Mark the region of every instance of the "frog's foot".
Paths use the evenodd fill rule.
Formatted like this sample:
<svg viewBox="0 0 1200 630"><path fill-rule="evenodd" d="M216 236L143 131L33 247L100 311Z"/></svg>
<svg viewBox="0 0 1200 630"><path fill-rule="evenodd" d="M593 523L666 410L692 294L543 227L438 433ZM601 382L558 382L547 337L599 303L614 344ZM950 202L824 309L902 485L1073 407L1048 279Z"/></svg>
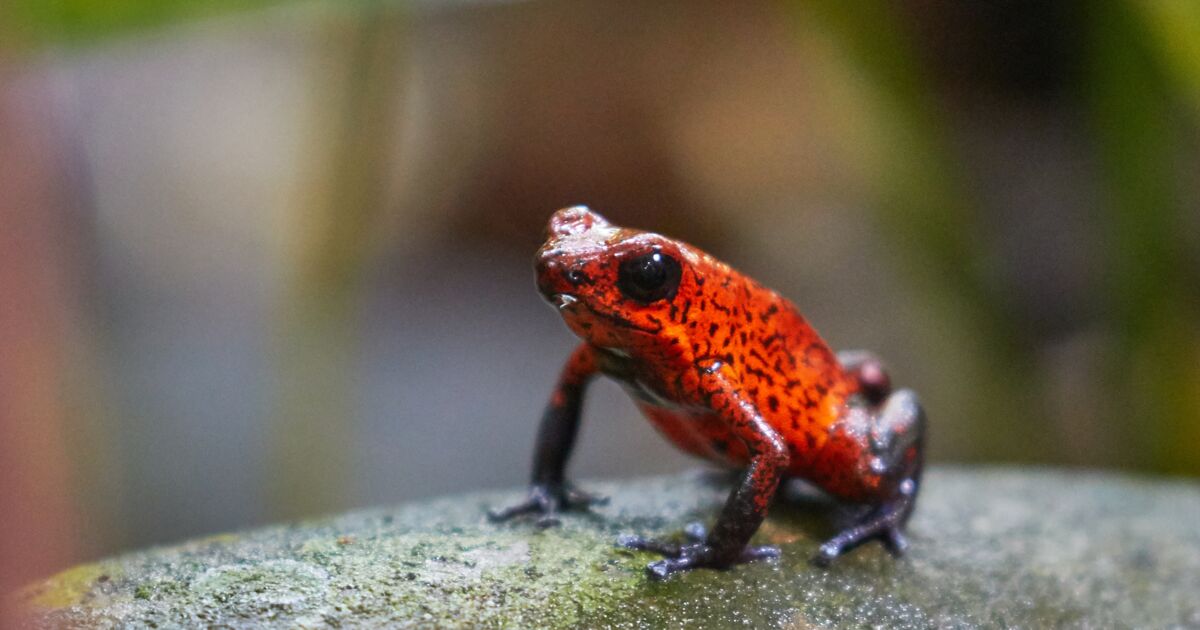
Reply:
<svg viewBox="0 0 1200 630"><path fill-rule="evenodd" d="M493 522L501 522L526 514L538 514L535 524L539 529L561 524L557 514L562 511L587 510L594 505L605 505L609 498L580 490L567 483L560 484L535 484L530 487L526 500L505 508L488 510L488 518Z"/></svg>
<svg viewBox="0 0 1200 630"><path fill-rule="evenodd" d="M812 561L819 566L827 567L839 556L865 542L878 537L890 552L897 557L903 554L909 545L902 529L915 502L917 491L917 482L913 479L905 479L900 485L895 498L872 510L859 522L847 528L821 545Z"/></svg>
<svg viewBox="0 0 1200 630"><path fill-rule="evenodd" d="M925 416L916 394L903 388L889 395L874 418L870 434L870 453L867 465L872 473L878 475L892 488L891 493L866 514L861 520L823 544L814 558L816 564L826 566L843 553L871 539L879 538L894 556L902 555L908 546L903 529L915 506L922 471Z"/></svg>
<svg viewBox="0 0 1200 630"><path fill-rule="evenodd" d="M713 546L707 543L707 533L703 524L696 522L685 526L684 535L688 542L683 544L649 539L632 535L625 535L618 538L618 545L627 548L657 553L667 557L662 560L652 562L646 566L647 574L653 579L665 579L675 573L701 568L726 569L734 565L762 559L778 558L780 554L779 548L772 546L746 546L737 556L730 560Z"/></svg>

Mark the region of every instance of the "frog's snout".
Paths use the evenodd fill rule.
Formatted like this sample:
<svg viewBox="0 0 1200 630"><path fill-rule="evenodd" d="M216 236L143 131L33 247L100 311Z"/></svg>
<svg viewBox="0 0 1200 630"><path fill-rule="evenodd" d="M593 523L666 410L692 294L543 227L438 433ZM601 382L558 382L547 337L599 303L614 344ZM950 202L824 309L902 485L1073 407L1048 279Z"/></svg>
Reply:
<svg viewBox="0 0 1200 630"><path fill-rule="evenodd" d="M582 205L559 209L551 216L547 230L550 238L558 238L582 234L590 230L594 227L609 227L610 223L605 218Z"/></svg>
<svg viewBox="0 0 1200 630"><path fill-rule="evenodd" d="M563 311L580 302L587 285L592 284L592 279L579 262L559 251L549 250L541 250L538 255L535 267L538 289L545 299L559 310Z"/></svg>
<svg viewBox="0 0 1200 630"><path fill-rule="evenodd" d="M535 264L535 272L538 289L544 296L549 296L557 292L557 283L554 278L558 275L557 268L560 265L551 257L540 251Z"/></svg>
<svg viewBox="0 0 1200 630"><path fill-rule="evenodd" d="M535 271L538 289L545 298L561 310L566 310L574 304L587 300L590 288L597 283L602 265L595 264L609 256L611 240L619 230L603 217L584 206L573 206L558 210L551 216L548 226L548 239L537 252L535 259Z"/></svg>
<svg viewBox="0 0 1200 630"><path fill-rule="evenodd" d="M569 292L571 285L567 277L573 273L563 261L560 253L542 250L538 255L535 266L538 289L548 299L553 299L553 296Z"/></svg>

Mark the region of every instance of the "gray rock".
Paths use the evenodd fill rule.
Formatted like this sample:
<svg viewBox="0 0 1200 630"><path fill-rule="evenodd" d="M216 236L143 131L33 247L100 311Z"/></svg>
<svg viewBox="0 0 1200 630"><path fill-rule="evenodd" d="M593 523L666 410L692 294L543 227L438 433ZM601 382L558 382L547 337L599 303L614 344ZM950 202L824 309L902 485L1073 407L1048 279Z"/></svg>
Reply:
<svg viewBox="0 0 1200 630"><path fill-rule="evenodd" d="M811 499L778 503L757 539L783 546L783 559L723 571L698 570L661 583L647 580L642 569L655 555L613 548L619 533L674 534L691 520L711 520L725 498L727 480L699 473L589 486L612 494L612 502L591 514L567 515L561 527L538 532L527 521L492 525L483 516L484 507L517 501L521 491L469 495L212 538L131 554L67 571L18 593L36 626L258 626L597 627L975 627L1200 627L1200 485L1194 482L1134 478L1109 474L1039 470L933 469L910 527L912 547L905 559L892 559L877 542L868 544L823 571L807 562L821 538L832 534L835 512Z"/></svg>

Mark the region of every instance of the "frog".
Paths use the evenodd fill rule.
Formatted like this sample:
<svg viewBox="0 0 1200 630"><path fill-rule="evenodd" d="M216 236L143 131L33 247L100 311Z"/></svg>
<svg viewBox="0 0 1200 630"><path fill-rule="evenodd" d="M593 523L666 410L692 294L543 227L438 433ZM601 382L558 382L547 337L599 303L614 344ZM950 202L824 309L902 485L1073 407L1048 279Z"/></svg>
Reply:
<svg viewBox="0 0 1200 630"><path fill-rule="evenodd" d="M599 375L619 383L656 430L681 451L731 471L737 478L711 529L695 523L684 528L684 543L624 534L616 544L662 556L645 569L656 580L699 568L726 569L748 562L778 558L778 546L750 544L783 484L798 481L817 488L855 516L850 523L818 547L811 561L824 567L855 547L877 539L896 557L910 546L905 529L916 504L924 462L926 414L914 390L893 387L887 367L875 354L860 350L834 352L789 300L696 247L656 233L618 226L583 205L554 211L534 263L537 289L581 342L569 355L543 413L535 444L531 484L522 502L487 513L493 521L531 517L539 528L559 525L561 512L589 509L607 500L569 482L564 473L577 439L586 388Z"/></svg>

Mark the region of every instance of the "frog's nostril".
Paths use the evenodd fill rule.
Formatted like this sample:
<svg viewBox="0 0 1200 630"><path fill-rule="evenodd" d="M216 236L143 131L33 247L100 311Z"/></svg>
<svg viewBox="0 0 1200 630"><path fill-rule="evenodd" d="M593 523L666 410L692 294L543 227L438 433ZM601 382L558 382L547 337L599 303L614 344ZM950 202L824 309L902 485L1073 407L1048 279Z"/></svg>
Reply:
<svg viewBox="0 0 1200 630"><path fill-rule="evenodd" d="M543 257L539 255L535 267L535 275L538 287L545 294L555 293L557 285L561 283L561 274L562 264L553 257L547 256Z"/></svg>
<svg viewBox="0 0 1200 630"><path fill-rule="evenodd" d="M539 277L546 278L552 275L556 275L562 269L562 264L553 257L546 256L538 258L535 268L536 273Z"/></svg>
<svg viewBox="0 0 1200 630"><path fill-rule="evenodd" d="M571 285L578 286L586 283L590 283L590 279L585 272L578 269L571 269L565 273L565 278Z"/></svg>

